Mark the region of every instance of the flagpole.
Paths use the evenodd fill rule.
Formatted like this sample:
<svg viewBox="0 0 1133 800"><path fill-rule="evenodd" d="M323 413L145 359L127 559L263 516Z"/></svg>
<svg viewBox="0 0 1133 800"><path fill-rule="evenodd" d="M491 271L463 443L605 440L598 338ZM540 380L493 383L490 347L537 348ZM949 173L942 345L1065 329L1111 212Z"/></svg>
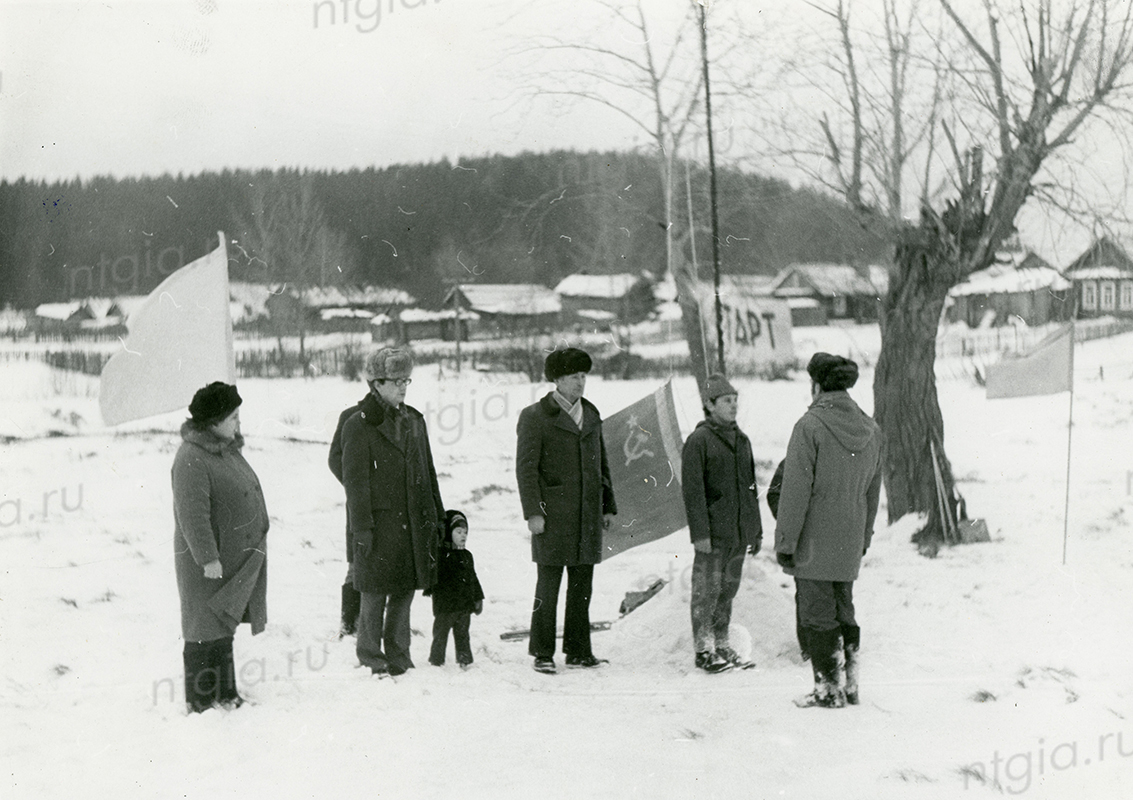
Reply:
<svg viewBox="0 0 1133 800"><path fill-rule="evenodd" d="M1073 369L1076 313L1071 321L1070 330L1070 393L1068 419L1067 448L1066 480L1064 511L1064 535L1062 565L1066 566L1067 554L1068 530L1068 513L1070 497L1071 452L1073 417L1074 385L1074 374Z"/></svg>

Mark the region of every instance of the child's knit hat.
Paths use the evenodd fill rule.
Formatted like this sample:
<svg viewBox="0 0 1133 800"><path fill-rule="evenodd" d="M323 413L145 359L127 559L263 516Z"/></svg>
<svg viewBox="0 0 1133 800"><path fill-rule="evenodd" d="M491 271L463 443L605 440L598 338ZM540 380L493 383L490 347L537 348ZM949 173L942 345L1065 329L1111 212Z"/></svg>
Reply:
<svg viewBox="0 0 1133 800"><path fill-rule="evenodd" d="M452 542L452 533L455 528L461 525L467 529L468 525L467 517L461 511L450 509L445 512L445 529L444 540L447 544Z"/></svg>

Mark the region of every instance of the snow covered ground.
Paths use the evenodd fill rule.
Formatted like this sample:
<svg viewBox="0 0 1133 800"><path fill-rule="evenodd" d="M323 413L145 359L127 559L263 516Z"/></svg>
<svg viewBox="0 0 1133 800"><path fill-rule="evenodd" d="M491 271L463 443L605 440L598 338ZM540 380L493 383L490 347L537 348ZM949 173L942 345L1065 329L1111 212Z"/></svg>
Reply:
<svg viewBox="0 0 1133 800"><path fill-rule="evenodd" d="M1133 550L1129 517L1133 511L1133 334L1081 344L1077 351L1068 558L1062 566L1068 395L988 402L970 381L949 377L940 384L949 456L972 515L987 518L994 542L948 549L929 561L908 543L915 521L880 526L855 589L862 633L862 706L842 710L798 709L790 701L812 685L793 643L792 589L770 556L770 532L763 553L748 562L734 620L736 641L751 649L758 668L711 677L693 670L687 606L690 548L684 531L625 553L596 568L592 617L616 622L593 637L596 653L611 660L603 669L544 676L532 671L525 641L502 641L499 634L527 626L535 575L513 481L514 427L519 409L547 390L513 377L417 370L407 400L429 415L443 498L471 517L470 543L488 600L471 627L476 664L469 672L427 664L430 602L418 596L413 609L415 670L397 679L377 679L356 666L352 640L336 639L340 584L345 574L343 492L326 467L326 445L337 412L362 395L362 385L335 378L241 381L246 455L262 480L271 517L267 631L253 639L245 626L236 635L236 662L247 707L189 716L184 713L169 474L181 412L106 431L98 421L96 380L20 361L0 371L0 673L0 797L183 797L592 798L956 798L1004 792L1032 797L1123 797L1133 785ZM764 484L808 398L803 377L777 382L740 381L741 424L752 438ZM586 393L607 416L657 387L658 381L592 382ZM659 595L620 621L617 609L625 593L643 588L660 576L670 581ZM681 377L673 382L686 435L700 416L693 382ZM869 412L872 373L867 369L851 395ZM795 344L801 356L820 348L849 353L835 339ZM868 351L873 339L859 335L853 345Z"/></svg>

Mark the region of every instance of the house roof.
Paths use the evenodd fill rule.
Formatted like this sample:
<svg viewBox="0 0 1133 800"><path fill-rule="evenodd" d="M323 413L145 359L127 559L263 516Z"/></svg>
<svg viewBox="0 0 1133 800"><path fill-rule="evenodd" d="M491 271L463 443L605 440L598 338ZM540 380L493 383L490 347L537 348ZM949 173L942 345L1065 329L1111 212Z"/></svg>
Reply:
<svg viewBox="0 0 1133 800"><path fill-rule="evenodd" d="M964 281L951 289L948 295L957 296L1003 294L1017 294L1040 290L1049 290L1058 291L1070 288L1071 283L1056 270L1048 266L1025 266L1016 268L1011 264L996 263L985 269L973 273Z"/></svg>
<svg viewBox="0 0 1133 800"><path fill-rule="evenodd" d="M554 290L559 296L617 299L624 297L636 283L642 280L639 276L625 273L606 275L594 275L579 273L569 276L561 281Z"/></svg>
<svg viewBox="0 0 1133 800"><path fill-rule="evenodd" d="M809 289L821 296L854 295L876 297L884 291L885 287L875 285L874 280L881 280L882 275L888 276L884 268L873 266L867 267L871 278L867 278L851 265L822 263L808 263L806 264L792 264L786 267L774 278L770 287L771 293L787 295L795 293L783 291L790 289Z"/></svg>
<svg viewBox="0 0 1133 800"><path fill-rule="evenodd" d="M733 292L744 295L766 295L770 294L771 285L774 280L774 276L751 274L726 274L721 276L721 292Z"/></svg>
<svg viewBox="0 0 1133 800"><path fill-rule="evenodd" d="M1115 266L1095 266L1080 268L1068 274L1071 279L1076 280L1128 280L1133 279L1133 269L1125 269Z"/></svg>
<svg viewBox="0 0 1133 800"><path fill-rule="evenodd" d="M320 309L319 314L321 320L326 321L333 319L371 319L375 313L367 309L349 308L341 308L333 307L329 308Z"/></svg>
<svg viewBox="0 0 1133 800"><path fill-rule="evenodd" d="M414 304L416 300L412 295L400 289L377 286L320 286L318 287L309 287L301 291L300 295L305 306L316 309L361 306L388 306L395 305L406 306Z"/></svg>
<svg viewBox="0 0 1133 800"><path fill-rule="evenodd" d="M1069 277L1080 277L1077 273L1085 269L1101 267L1114 267L1127 273L1133 273L1133 261L1121 246L1107 237L1102 237L1096 241L1080 256L1063 271Z"/></svg>
<svg viewBox="0 0 1133 800"><path fill-rule="evenodd" d="M417 308L409 308L400 312L400 318L402 322L410 323L417 322L429 322L456 318L456 310L451 308L436 311ZM462 320L478 320L479 316L476 312L468 310L462 310L460 315Z"/></svg>
<svg viewBox="0 0 1133 800"><path fill-rule="evenodd" d="M27 317L25 313L9 307L5 307L0 313L0 332L8 333L13 332L19 332L25 330L27 326Z"/></svg>
<svg viewBox="0 0 1133 800"><path fill-rule="evenodd" d="M47 303L39 305L35 309L35 315L42 318L64 321L70 318L83 309L83 303L79 300L59 303Z"/></svg>
<svg viewBox="0 0 1133 800"><path fill-rule="evenodd" d="M478 312L490 314L529 315L554 314L561 312L561 303L558 294L540 284L462 284L449 292L444 301L446 305L451 304L452 292L458 288L468 302L469 307Z"/></svg>

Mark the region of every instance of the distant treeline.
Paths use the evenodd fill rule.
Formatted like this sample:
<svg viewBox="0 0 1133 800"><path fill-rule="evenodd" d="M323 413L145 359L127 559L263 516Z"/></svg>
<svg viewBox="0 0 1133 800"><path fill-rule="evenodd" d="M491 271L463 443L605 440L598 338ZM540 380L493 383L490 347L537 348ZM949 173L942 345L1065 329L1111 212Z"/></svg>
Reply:
<svg viewBox="0 0 1133 800"><path fill-rule="evenodd" d="M0 182L0 303L21 307L88 296L148 293L170 272L216 247L216 230L227 233L232 279L307 284L360 283L400 287L431 304L454 282L536 282L551 286L571 273L663 272L665 262L664 201L657 159L638 153L557 152L466 159L343 172L226 170L219 173L118 179L106 177L50 183L24 180ZM728 169L718 175L722 269L727 273L771 274L792 261L864 262L878 260L884 248L841 203L814 191L793 189L786 183ZM712 260L707 173L693 165L690 176L696 235L690 238L684 166L678 164L672 194L675 258L692 259L692 238L702 276L709 277Z"/></svg>

